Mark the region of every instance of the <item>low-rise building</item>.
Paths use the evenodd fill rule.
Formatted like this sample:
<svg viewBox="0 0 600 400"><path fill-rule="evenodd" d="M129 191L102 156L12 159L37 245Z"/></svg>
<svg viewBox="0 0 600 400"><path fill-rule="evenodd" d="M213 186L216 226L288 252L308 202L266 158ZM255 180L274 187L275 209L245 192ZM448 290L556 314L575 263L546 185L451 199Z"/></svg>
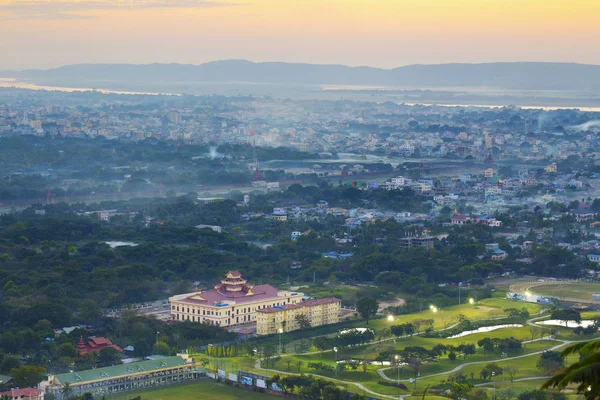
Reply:
<svg viewBox="0 0 600 400"><path fill-rule="evenodd" d="M401 248L408 249L417 247L434 248L434 241L433 237L425 236L420 236L418 237L405 237L399 239L399 244Z"/></svg>
<svg viewBox="0 0 600 400"><path fill-rule="evenodd" d="M48 376L46 380L40 382L40 388L47 394L51 394L58 400L65 400L72 397L81 396L85 393L89 393L98 398L113 394L178 383L196 378L206 374L206 369L194 369L191 360L180 356L174 356L157 359L88 370ZM68 385L70 393L66 393L64 388Z"/></svg>
<svg viewBox="0 0 600 400"><path fill-rule="evenodd" d="M15 389L0 393L0 398L8 400L44 400L44 391L34 388L23 388L21 389Z"/></svg>
<svg viewBox="0 0 600 400"><path fill-rule="evenodd" d="M310 300L298 303L271 307L259 310L257 314L257 334L262 335L266 335L294 331L303 328L304 321L311 327L339 323L339 314L341 306L341 300L333 297L329 298Z"/></svg>

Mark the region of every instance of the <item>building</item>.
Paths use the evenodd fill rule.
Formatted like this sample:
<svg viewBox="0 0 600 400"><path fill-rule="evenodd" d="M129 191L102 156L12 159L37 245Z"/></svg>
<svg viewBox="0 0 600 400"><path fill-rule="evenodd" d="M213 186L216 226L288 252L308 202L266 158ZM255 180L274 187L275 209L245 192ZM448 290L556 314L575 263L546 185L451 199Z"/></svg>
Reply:
<svg viewBox="0 0 600 400"><path fill-rule="evenodd" d="M455 225L461 225L465 224L470 220L467 216L460 214L456 214L451 217L451 223Z"/></svg>
<svg viewBox="0 0 600 400"><path fill-rule="evenodd" d="M181 123L181 115L178 111L174 110L171 111L170 110L167 116L169 121L169 122L177 124Z"/></svg>
<svg viewBox="0 0 600 400"><path fill-rule="evenodd" d="M20 389L15 389L8 391L0 393L0 398L8 400L44 400L44 392L41 390L33 388L24 388Z"/></svg>
<svg viewBox="0 0 600 400"><path fill-rule="evenodd" d="M424 236L422 237L408 237L400 238L399 241L400 248L409 249L417 247L434 248L434 241L433 237Z"/></svg>
<svg viewBox="0 0 600 400"><path fill-rule="evenodd" d="M484 172L484 177L487 178L493 178L494 176L494 170L491 168L487 168Z"/></svg>
<svg viewBox="0 0 600 400"><path fill-rule="evenodd" d="M66 399L63 388L68 384L71 392L69 397L81 396L85 393L90 393L95 397L104 397L112 394L169 385L200 377L207 372L203 369L194 369L191 360L184 356L172 356L163 358L88 370L48 376L47 380L40 382L40 387L45 393L54 395L57 400L62 400Z"/></svg>
<svg viewBox="0 0 600 400"><path fill-rule="evenodd" d="M213 225L209 225L202 224L195 226L198 229L210 229L218 233L222 233L222 228L221 226Z"/></svg>
<svg viewBox="0 0 600 400"><path fill-rule="evenodd" d="M598 254L588 254L587 257L589 261L600 264L600 255Z"/></svg>
<svg viewBox="0 0 600 400"><path fill-rule="evenodd" d="M198 322L220 326L231 326L256 322L256 314L258 310L276 306L280 306L299 303L304 293L285 291L281 291L268 284L254 286L248 284L239 271L230 271L223 280L215 286L213 290L183 294L169 298L171 309L171 319L175 321L186 321Z"/></svg>
<svg viewBox="0 0 600 400"><path fill-rule="evenodd" d="M552 173L556 173L557 171L557 165L556 163L552 163L550 164L544 168L545 172Z"/></svg>
<svg viewBox="0 0 600 400"><path fill-rule="evenodd" d="M591 210L587 209L574 209L569 212L569 214L574 216L577 222L579 222L579 223L588 221L593 220L596 218L596 214Z"/></svg>
<svg viewBox="0 0 600 400"><path fill-rule="evenodd" d="M493 261L500 261L506 259L507 255L508 254L504 251L499 249L497 250L495 250L492 255L491 258Z"/></svg>
<svg viewBox="0 0 600 400"><path fill-rule="evenodd" d="M287 304L280 306L275 306L262 309L257 312L257 335L266 335L293 331L301 329L301 315L305 316L308 323L313 327L337 323L340 321L339 314L341 306L341 300L333 297L329 298L310 300L293 304Z"/></svg>
<svg viewBox="0 0 600 400"><path fill-rule="evenodd" d="M110 339L102 337L92 337L87 343L83 342L83 338L80 338L79 342L76 348L78 357L83 358L88 355L93 353L99 354L102 349L108 348L112 348L121 353L123 350L118 346L113 344Z"/></svg>

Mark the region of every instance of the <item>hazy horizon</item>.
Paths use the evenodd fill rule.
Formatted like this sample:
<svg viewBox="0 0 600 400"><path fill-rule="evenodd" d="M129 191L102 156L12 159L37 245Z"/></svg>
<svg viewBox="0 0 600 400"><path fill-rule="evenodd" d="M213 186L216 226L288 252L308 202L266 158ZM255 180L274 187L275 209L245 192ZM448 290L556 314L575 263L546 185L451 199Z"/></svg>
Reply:
<svg viewBox="0 0 600 400"><path fill-rule="evenodd" d="M165 63L200 64L216 60L245 59L257 62L275 61L391 68L415 64L510 62L567 62L599 65L600 52L594 50L600 40L600 30L597 26L600 4L590 0L524 0L515 5L486 0L461 0L450 2L443 0L182 0L61 0L50 2L42 0L0 0L0 50L4 56L0 60L0 69L44 69L80 63L134 64Z"/></svg>

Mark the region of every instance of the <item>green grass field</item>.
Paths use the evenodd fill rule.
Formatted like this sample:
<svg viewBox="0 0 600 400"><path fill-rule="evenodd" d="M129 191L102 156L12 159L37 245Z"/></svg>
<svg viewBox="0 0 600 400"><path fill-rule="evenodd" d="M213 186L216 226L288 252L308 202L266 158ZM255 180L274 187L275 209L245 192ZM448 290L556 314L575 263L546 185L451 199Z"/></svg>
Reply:
<svg viewBox="0 0 600 400"><path fill-rule="evenodd" d="M109 400L129 400L135 397L140 396L142 400L196 400L204 398L209 398L212 400L262 400L270 398L277 398L273 396L233 387L219 383L211 379L204 379L206 380L197 381L170 386L141 391L136 391L109 396Z"/></svg>
<svg viewBox="0 0 600 400"><path fill-rule="evenodd" d="M500 298L490 298L471 304L463 304L444 308L434 312L428 308L414 314L394 316L393 322L383 317L367 321L354 319L340 324L284 334L281 340L289 351L293 351L294 343L323 335L336 335L340 330L359 327L367 327L376 331L376 336L389 339L367 345L341 349L337 354L337 360L356 359L374 361L380 351L399 352L407 346L422 346L429 349L440 343L451 345L469 344L474 343L485 337L495 338L512 337L525 341L531 339L531 334L527 325L520 328L505 328L489 332L477 333L453 339L445 338L428 338L417 336L393 339L389 338L389 327L419 319L433 319L435 329L442 329L456 323L460 314L472 321L494 318L500 318L506 315L503 310L509 308L526 308L531 315L542 309L538 304L515 302ZM348 369L340 372L316 370L307 366L311 362L321 362L331 366L335 365L336 354L331 351L321 353L300 355L292 354L283 355L275 364L263 365L264 368L276 370L282 373L300 373L319 375L327 378L338 379L346 383L342 384L352 391L358 390L351 382L360 383L367 389L382 395L405 395L408 391L378 384L383 378L376 372L380 368L390 368L379 365L369 365L364 372L361 366L356 370ZM465 360L461 358L452 361L443 355L438 361L424 364L421 372L422 376L440 373L446 373L464 363L481 362L482 364L465 367L468 372L472 372L478 376L485 363L501 358L499 353L485 355L479 347L476 354L470 356ZM274 372L256 369L254 364L256 360L244 357L221 359L210 358L211 364L230 371L239 369L271 376ZM547 349L558 343L547 341L539 341L525 345L521 352L508 355L526 354ZM260 346L269 343L276 347L279 337L274 336L260 339ZM405 368L400 368L400 380L412 377L412 372ZM431 378L431 383L437 383L447 379L448 375ZM537 355L519 360L520 364L527 360L532 361L534 370ZM386 369L386 374L392 379L397 376L397 371ZM533 370L523 369L523 376L535 376ZM206 355L196 355L194 359L207 359ZM149 396L150 400L160 399ZM317 351L314 347L309 351Z"/></svg>
<svg viewBox="0 0 600 400"><path fill-rule="evenodd" d="M549 284L545 285L533 286L530 291L537 294L559 298L571 298L593 301L592 294L596 294L600 293L600 283L586 282L563 282L565 283Z"/></svg>

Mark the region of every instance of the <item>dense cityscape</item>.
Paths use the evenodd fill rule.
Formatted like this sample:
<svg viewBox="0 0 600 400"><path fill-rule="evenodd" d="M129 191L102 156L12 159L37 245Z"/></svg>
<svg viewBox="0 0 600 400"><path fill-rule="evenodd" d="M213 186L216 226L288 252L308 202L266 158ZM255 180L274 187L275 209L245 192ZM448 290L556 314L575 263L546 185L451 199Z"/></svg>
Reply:
<svg viewBox="0 0 600 400"><path fill-rule="evenodd" d="M600 2L587 0L521 0L517 2L451 0L0 0L0 400L600 400L600 51Z"/></svg>

